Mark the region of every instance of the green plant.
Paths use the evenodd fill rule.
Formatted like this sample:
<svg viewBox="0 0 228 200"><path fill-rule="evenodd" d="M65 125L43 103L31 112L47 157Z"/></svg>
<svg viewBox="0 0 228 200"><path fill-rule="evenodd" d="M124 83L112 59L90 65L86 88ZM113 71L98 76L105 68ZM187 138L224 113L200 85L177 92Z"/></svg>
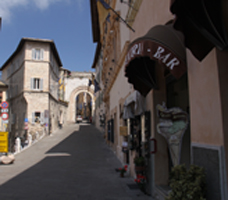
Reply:
<svg viewBox="0 0 228 200"><path fill-rule="evenodd" d="M140 175L138 174L136 179L134 180L142 191L145 192L146 177L142 175Z"/></svg>
<svg viewBox="0 0 228 200"><path fill-rule="evenodd" d="M122 176L123 177L125 172L127 171L128 165L126 165L122 168L115 169L117 170L115 171L120 172L120 176Z"/></svg>
<svg viewBox="0 0 228 200"><path fill-rule="evenodd" d="M135 166L144 166L145 164L145 158L141 156L137 157L135 157L134 160Z"/></svg>
<svg viewBox="0 0 228 200"><path fill-rule="evenodd" d="M206 189L205 176L205 172L204 168L198 167L200 166L192 165L190 166L189 170L187 170L185 165L178 165L171 169L169 182L172 189L172 190L169 194L169 196L165 199L168 200L206 200L205 197Z"/></svg>

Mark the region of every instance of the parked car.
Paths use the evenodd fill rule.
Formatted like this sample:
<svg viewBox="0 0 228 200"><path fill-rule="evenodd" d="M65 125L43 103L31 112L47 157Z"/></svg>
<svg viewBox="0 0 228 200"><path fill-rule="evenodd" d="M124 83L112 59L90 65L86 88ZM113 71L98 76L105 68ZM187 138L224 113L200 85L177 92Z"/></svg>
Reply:
<svg viewBox="0 0 228 200"><path fill-rule="evenodd" d="M76 118L76 123L78 123L82 122L82 118L81 115L77 115Z"/></svg>

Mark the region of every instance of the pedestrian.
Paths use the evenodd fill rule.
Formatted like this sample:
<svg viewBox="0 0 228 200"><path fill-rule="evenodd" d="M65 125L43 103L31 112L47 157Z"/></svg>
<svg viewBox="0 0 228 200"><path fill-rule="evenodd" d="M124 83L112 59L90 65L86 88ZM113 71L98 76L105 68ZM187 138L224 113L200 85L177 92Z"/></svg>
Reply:
<svg viewBox="0 0 228 200"><path fill-rule="evenodd" d="M63 116L62 115L60 116L59 125L60 129L62 129L63 120Z"/></svg>

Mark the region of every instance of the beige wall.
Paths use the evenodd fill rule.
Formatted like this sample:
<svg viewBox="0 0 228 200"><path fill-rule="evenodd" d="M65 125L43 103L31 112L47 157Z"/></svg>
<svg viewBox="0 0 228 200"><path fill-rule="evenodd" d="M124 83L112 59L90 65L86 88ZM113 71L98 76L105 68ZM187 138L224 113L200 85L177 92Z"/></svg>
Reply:
<svg viewBox="0 0 228 200"><path fill-rule="evenodd" d="M134 32L130 31L130 40L133 41L133 40L146 34L149 30L151 28L156 25L160 24L164 24L168 21L174 18L174 17L169 10L170 2L170 0L157 1L147 0L143 0L140 8L133 24L133 28L137 31Z"/></svg>
<svg viewBox="0 0 228 200"><path fill-rule="evenodd" d="M222 118L221 101L219 79L218 68L216 58L216 52L214 49L204 60L200 62L194 58L192 54L188 50L188 67L189 89L190 102L191 124L191 138L192 142L205 144L218 145L223 145L223 137Z"/></svg>
<svg viewBox="0 0 228 200"><path fill-rule="evenodd" d="M131 43L135 39L144 35L154 26L158 24L164 24L173 18L173 17L169 10L170 1L166 0L158 3L159 2L148 0L143 0L140 8L133 24L133 29L135 29L135 32L132 31L124 25L126 24L120 23L120 48L122 52L125 44L129 39ZM167 160L167 147L166 142L161 136L156 134L155 126L156 112L154 108L156 104L161 103L166 100L165 94L165 90L164 85L159 85L160 89L159 91L152 91L147 95L146 99L146 103L147 109L151 111L151 128L152 136L157 138L159 144L158 151L157 155L155 157L156 163L155 167L157 171L156 182L159 184L167 184L168 177ZM119 115L119 103L120 99L124 99L134 90L132 85L128 83L128 79L124 76L125 70L124 66L122 66L110 91L110 103L109 110L112 114L115 109L117 110L117 128L120 124ZM115 134L117 134L118 138L117 149L117 156L123 161L123 154L121 150L122 142L122 136L119 136L119 130L116 130ZM127 14L126 7L118 2L117 1L116 7L124 17ZM132 165L134 155L132 154L130 157L130 162ZM162 72L162 68L158 66L158 71ZM165 166L162 168L158 166ZM132 175L134 170L132 169Z"/></svg>
<svg viewBox="0 0 228 200"><path fill-rule="evenodd" d="M130 32L131 30L127 27L125 23L121 23L119 24L120 28L120 47L121 51L123 50L126 40L127 42L130 38ZM119 2L121 1L116 1L116 9L114 10L120 11L120 14L124 19L127 14L127 12L129 8L129 6L125 4L121 3Z"/></svg>

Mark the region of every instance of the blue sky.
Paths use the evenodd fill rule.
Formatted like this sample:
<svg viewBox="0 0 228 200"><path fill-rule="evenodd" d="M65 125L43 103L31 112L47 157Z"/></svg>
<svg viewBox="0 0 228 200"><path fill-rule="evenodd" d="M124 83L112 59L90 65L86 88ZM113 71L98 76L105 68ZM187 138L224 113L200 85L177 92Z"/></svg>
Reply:
<svg viewBox="0 0 228 200"><path fill-rule="evenodd" d="M49 39L55 40L54 41L64 68L66 68L72 71L95 71L91 68L93 61L96 47L96 43L93 43L91 24L90 4L90 0L0 0L0 17L2 17L2 25L0 33L0 66L2 66L5 62L16 49L22 37L27 37Z"/></svg>

